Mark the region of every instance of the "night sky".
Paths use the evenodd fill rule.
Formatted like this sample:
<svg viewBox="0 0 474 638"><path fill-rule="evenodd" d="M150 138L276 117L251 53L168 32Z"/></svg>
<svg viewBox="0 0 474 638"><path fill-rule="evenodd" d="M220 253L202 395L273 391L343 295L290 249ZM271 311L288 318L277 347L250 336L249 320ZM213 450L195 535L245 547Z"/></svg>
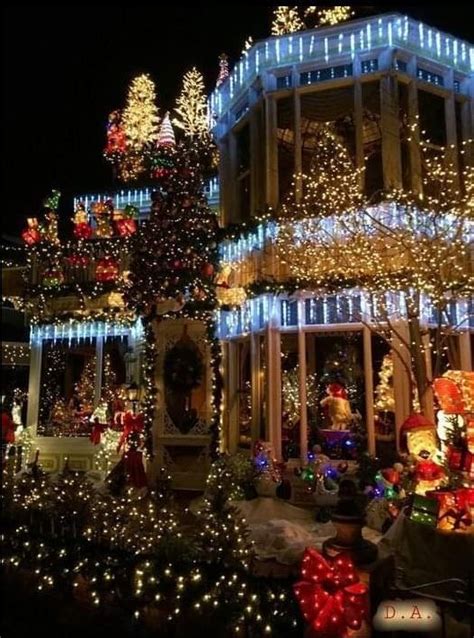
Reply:
<svg viewBox="0 0 474 638"><path fill-rule="evenodd" d="M42 199L54 187L64 194L61 211L64 222L72 215L72 195L112 188L111 171L102 156L108 112L123 106L129 81L139 72L149 72L156 81L160 113L172 107L184 72L195 64L204 73L208 90L212 89L217 76L218 56L224 50L233 62L238 58L246 37L251 35L256 39L269 35L271 10L264 2L245 5L224 4L220 9L214 5L184 6L179 3L162 7L157 2L155 7L9 7L2 9L3 82L2 153L3 171L2 232L17 235L24 225L25 218L39 213ZM466 5L445 4L435 8L419 5L390 5L385 3L377 5L383 11L399 10L472 42L474 38L473 23L466 14Z"/></svg>

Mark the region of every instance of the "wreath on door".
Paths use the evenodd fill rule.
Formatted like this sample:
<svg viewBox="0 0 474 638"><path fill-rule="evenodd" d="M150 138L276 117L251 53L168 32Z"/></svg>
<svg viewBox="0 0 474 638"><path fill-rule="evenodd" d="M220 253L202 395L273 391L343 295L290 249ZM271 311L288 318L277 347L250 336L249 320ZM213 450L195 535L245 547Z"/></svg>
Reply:
<svg viewBox="0 0 474 638"><path fill-rule="evenodd" d="M187 393L196 388L201 384L204 368L201 354L198 348L191 342L177 342L165 355L164 366L164 380L167 387L172 391L178 393Z"/></svg>

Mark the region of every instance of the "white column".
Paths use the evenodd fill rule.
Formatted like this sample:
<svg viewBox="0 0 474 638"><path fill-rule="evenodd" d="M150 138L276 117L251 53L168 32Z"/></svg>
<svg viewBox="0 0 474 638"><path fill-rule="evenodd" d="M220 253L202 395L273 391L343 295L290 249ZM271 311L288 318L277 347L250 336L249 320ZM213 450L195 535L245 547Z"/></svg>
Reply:
<svg viewBox="0 0 474 638"><path fill-rule="evenodd" d="M404 360L411 370L410 355L407 349L402 343L398 336L394 334L392 339L394 371L393 374L393 381L395 405L396 439L397 451L399 448L399 435L401 426L404 421L410 414L410 399L409 394L410 386L406 368L402 363L400 359ZM395 323L395 328L407 342L409 339L407 324L402 320Z"/></svg>
<svg viewBox="0 0 474 638"><path fill-rule="evenodd" d="M281 344L280 333L278 327L272 326L270 321L267 331L267 363L268 385L268 414L270 441L277 459L281 459L281 356Z"/></svg>
<svg viewBox="0 0 474 638"><path fill-rule="evenodd" d="M303 463L307 460L308 444L308 431L307 408L307 395L306 380L307 376L306 357L305 334L302 328L299 326L298 335L299 374L300 413L300 456Z"/></svg>
<svg viewBox="0 0 474 638"><path fill-rule="evenodd" d="M366 421L368 448L369 454L375 456L376 452L374 415L374 393L373 380L372 357L372 352L371 331L367 326L363 326L363 333L364 368L365 388L365 401Z"/></svg>
<svg viewBox="0 0 474 638"><path fill-rule="evenodd" d="M31 343L30 356L29 378L28 393L28 402L26 423L29 428L32 435L36 436L37 432L39 409L39 405L41 389L41 374L42 352L42 341Z"/></svg>

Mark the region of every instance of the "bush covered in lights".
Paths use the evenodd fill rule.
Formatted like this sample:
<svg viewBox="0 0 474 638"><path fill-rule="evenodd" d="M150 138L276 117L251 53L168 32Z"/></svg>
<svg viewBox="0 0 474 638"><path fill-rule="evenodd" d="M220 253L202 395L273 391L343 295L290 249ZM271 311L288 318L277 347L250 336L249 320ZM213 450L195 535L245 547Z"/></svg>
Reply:
<svg viewBox="0 0 474 638"><path fill-rule="evenodd" d="M228 635L229 629L240 635L262 636L281 631L285 635L298 635L301 631L296 604L285 583L277 584L252 576L250 569L253 553L245 522L236 515L223 490L216 488L212 497L206 500L193 525L186 521L186 513L173 507L165 469L161 472L156 491L140 494L133 490L123 491L116 496L98 491L84 474L70 471L67 466L57 475L46 475L36 461L24 472L14 477L11 463L4 472L3 507L3 569L25 569L35 573L38 590L59 590L66 595L86 597L92 606L120 607L133 620L152 628L159 617L160 630L171 636L182 635L183 627L212 625L213 635Z"/></svg>

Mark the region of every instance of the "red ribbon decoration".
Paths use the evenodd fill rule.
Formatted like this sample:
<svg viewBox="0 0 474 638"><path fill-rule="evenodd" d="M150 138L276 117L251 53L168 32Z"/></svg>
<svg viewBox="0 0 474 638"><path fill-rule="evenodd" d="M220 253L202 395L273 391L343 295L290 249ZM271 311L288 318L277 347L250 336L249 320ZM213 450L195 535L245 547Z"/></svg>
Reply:
<svg viewBox="0 0 474 638"><path fill-rule="evenodd" d="M128 439L129 435L135 432L138 433L142 432L144 428L144 419L143 414L139 413L140 414L134 415L128 411L123 418L123 430L117 449L117 453L119 453L122 447Z"/></svg>
<svg viewBox="0 0 474 638"><path fill-rule="evenodd" d="M352 560L347 556L339 555L330 561L325 559L318 551L312 548L306 548L301 565L301 580L293 586L296 599L297 599L303 616L310 626L308 638L341 638L347 635L348 630L358 630L368 615L368 589L366 585L360 582Z"/></svg>
<svg viewBox="0 0 474 638"><path fill-rule="evenodd" d="M91 433L89 438L91 442L95 445L99 445L101 442L101 436L107 428L107 424L99 423L98 419L96 418L93 423Z"/></svg>

